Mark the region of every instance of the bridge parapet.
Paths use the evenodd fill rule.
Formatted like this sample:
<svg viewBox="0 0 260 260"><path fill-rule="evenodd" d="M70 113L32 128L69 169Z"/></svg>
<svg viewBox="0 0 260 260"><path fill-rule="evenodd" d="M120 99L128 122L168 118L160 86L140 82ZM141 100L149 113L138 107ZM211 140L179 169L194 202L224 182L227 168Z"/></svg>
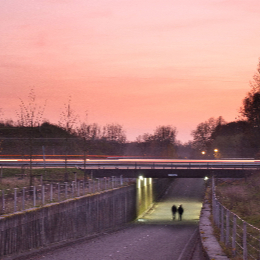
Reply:
<svg viewBox="0 0 260 260"><path fill-rule="evenodd" d="M126 169L124 168L120 169L116 168L116 169L103 168L101 169L91 169L85 170L87 174L91 174L96 178L104 177L119 176L121 175L125 178L137 178L141 176L145 178L203 178L213 176L220 178L241 178L245 177L250 173L249 169L236 169L238 168L230 169L177 169L179 168L173 169L148 169L144 168L132 169Z"/></svg>

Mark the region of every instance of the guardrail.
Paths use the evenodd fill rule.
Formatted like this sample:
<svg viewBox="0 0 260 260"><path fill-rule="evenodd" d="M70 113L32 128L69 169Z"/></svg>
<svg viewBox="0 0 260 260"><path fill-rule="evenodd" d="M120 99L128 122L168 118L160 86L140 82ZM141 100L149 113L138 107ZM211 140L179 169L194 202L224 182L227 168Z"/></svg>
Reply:
<svg viewBox="0 0 260 260"><path fill-rule="evenodd" d="M153 162L119 161L107 160L92 161L88 161L85 164L84 161L79 161L69 160L65 163L64 161L52 161L40 162L32 160L31 164L33 168L34 167L65 167L65 165L68 167L73 167L91 169L117 168L118 169L138 169L142 168L157 169L215 169L240 169L244 170L248 169L253 170L260 170L260 161L252 162L232 162L228 161L224 162L219 161L201 162L200 161L196 162ZM29 166L28 160L24 161L19 160L15 161L4 161L4 160L0 162L0 166L11 167L20 167L25 165Z"/></svg>
<svg viewBox="0 0 260 260"><path fill-rule="evenodd" d="M222 205L218 200L215 193L215 181L212 177L212 207L213 221L219 232L219 237L220 241L224 244L226 248L231 249L233 258L246 260L253 259L257 260L260 259L260 229L259 229L248 223L232 212ZM241 257L237 258L234 257Z"/></svg>
<svg viewBox="0 0 260 260"><path fill-rule="evenodd" d="M82 181L74 181L70 183L58 183L46 184L28 187L9 189L4 190L0 190L0 215L12 213L25 210L25 209L39 207L52 202L58 202L73 198L95 193L103 191L109 190L120 187L129 183L131 180L127 178L117 177L111 176L113 177L106 178L90 179L86 182Z"/></svg>

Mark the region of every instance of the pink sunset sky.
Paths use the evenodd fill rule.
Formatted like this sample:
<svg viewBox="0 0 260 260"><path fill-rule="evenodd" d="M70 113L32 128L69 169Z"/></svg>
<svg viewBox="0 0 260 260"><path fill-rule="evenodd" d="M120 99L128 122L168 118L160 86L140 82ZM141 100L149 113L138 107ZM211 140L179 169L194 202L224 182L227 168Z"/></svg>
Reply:
<svg viewBox="0 0 260 260"><path fill-rule="evenodd" d="M101 125L108 123L118 123L124 126L129 140L134 140L139 135L153 132L158 125L171 125L176 127L178 131L177 139L185 142L192 139L190 133L200 123L211 117L223 116L226 121L234 121L238 115L242 100L250 89L249 83L256 71L260 55L260 0L255 0L112 0L8 0L0 2L0 84L1 88L0 103L3 118L17 119L15 110L19 110L20 99L27 102L30 89L34 87L38 105L42 105L47 101L44 117L52 123L57 123L71 95L71 106L84 122L86 110L88 114L88 123L97 123Z"/></svg>

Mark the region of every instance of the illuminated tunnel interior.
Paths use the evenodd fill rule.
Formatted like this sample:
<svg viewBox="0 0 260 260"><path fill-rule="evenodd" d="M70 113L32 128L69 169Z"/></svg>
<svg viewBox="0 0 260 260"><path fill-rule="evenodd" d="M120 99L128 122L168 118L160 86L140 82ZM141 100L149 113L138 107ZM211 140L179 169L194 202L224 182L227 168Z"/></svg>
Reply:
<svg viewBox="0 0 260 260"><path fill-rule="evenodd" d="M176 179L172 183L161 200L154 203L151 209L142 214L139 214L138 222L152 223L159 222L157 223L167 222L168 224L193 223L195 224L199 221L205 187L205 182L203 179L185 178ZM146 188L138 189L138 196L137 201L140 207L139 211L141 212L144 206L152 204L151 198L152 190L152 185L147 185ZM176 218L174 221L172 215L171 208L174 203L177 207L181 204L184 208L184 212L182 221L178 221L178 214L176 214ZM152 180L147 180L147 183L152 183ZM144 198L146 193L148 197ZM139 182L139 188L141 185Z"/></svg>

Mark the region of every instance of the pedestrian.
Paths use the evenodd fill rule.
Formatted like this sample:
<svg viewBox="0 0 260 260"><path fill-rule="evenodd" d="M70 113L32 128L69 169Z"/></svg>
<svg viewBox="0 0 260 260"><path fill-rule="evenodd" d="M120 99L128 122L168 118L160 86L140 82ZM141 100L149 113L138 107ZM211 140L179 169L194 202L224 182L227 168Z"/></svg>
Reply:
<svg viewBox="0 0 260 260"><path fill-rule="evenodd" d="M180 222L182 219L182 215L184 211L184 210L182 206L183 205L179 205L178 210L179 218Z"/></svg>
<svg viewBox="0 0 260 260"><path fill-rule="evenodd" d="M174 220L176 217L177 208L174 204L171 209L173 217Z"/></svg>

